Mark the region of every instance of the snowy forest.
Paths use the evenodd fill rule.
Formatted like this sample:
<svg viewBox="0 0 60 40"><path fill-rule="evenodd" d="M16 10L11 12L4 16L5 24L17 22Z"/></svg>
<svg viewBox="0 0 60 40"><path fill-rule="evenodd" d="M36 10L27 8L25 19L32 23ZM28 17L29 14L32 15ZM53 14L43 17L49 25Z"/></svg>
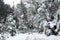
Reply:
<svg viewBox="0 0 60 40"><path fill-rule="evenodd" d="M19 2L15 8L14 1L13 4L12 8L9 4L5 4L4 1L5 0L0 0L0 40L45 40L46 39L38 39L41 37L49 38L47 39L46 40L53 40L51 39L55 40L59 40L60 36L60 0L29 0L25 2L23 2L23 0L20 1L20 4ZM20 36L22 35L23 38L21 39L15 38L17 39L12 39L9 37L16 37L14 36L18 35L21 34ZM23 35L22 34L26 34L25 36L26 38L26 35L28 35L26 39L24 39ZM36 38L33 38L35 37L31 35L35 35ZM41 36L36 36L39 35Z"/></svg>

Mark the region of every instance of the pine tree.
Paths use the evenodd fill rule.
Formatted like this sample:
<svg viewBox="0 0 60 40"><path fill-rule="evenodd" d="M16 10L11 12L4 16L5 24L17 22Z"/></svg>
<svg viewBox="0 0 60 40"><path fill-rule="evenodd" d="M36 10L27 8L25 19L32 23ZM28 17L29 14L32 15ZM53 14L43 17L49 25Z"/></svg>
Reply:
<svg viewBox="0 0 60 40"><path fill-rule="evenodd" d="M19 13L18 14L20 23L22 19L23 20L23 24L19 23L22 25L19 26L23 25L27 26L27 21L28 23L27 16L27 8L26 8L24 3L21 1L23 0L21 0L20 4L17 4L17 10L20 10L18 11Z"/></svg>
<svg viewBox="0 0 60 40"><path fill-rule="evenodd" d="M23 19L25 23L29 20L27 20L27 14L26 16L27 10L25 6L21 0L21 5L20 3L21 7L21 12L22 12L24 16Z"/></svg>

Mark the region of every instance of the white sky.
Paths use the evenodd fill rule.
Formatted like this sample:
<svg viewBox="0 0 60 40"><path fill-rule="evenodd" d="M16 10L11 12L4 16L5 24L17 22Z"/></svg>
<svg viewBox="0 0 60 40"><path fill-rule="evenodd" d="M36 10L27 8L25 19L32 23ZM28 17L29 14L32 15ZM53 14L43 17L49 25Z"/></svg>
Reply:
<svg viewBox="0 0 60 40"><path fill-rule="evenodd" d="M14 3L15 7L17 3L20 3L20 0L4 0L5 4L11 4L9 5L13 6L13 1Z"/></svg>
<svg viewBox="0 0 60 40"><path fill-rule="evenodd" d="M19 4L21 0L4 0L5 4L10 4L12 8L13 4L13 1L15 6L16 6L18 2ZM29 0L22 0L23 2L27 1L31 1ZM42 1L44 0L40 0ZM38 0L36 0L36 1L37 1Z"/></svg>

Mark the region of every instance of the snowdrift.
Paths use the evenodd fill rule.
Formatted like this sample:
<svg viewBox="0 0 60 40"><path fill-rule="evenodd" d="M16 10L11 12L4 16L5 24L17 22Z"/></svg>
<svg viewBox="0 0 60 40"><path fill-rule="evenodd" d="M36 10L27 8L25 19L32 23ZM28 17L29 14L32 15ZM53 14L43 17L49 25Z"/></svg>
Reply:
<svg viewBox="0 0 60 40"><path fill-rule="evenodd" d="M20 33L22 34L17 34L13 37L10 37L5 40L60 40L60 36L56 36L52 35L51 36L47 36L43 34L35 33L26 33L24 34Z"/></svg>

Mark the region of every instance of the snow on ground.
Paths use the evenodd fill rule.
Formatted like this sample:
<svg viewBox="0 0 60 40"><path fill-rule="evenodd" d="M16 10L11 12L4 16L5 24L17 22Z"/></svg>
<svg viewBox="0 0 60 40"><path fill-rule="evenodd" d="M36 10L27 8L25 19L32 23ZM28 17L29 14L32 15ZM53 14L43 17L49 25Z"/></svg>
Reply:
<svg viewBox="0 0 60 40"><path fill-rule="evenodd" d="M56 36L52 35L51 36L47 36L43 34L35 33L26 33L24 34L20 33L22 34L17 34L13 37L10 37L5 40L60 40L60 36Z"/></svg>

